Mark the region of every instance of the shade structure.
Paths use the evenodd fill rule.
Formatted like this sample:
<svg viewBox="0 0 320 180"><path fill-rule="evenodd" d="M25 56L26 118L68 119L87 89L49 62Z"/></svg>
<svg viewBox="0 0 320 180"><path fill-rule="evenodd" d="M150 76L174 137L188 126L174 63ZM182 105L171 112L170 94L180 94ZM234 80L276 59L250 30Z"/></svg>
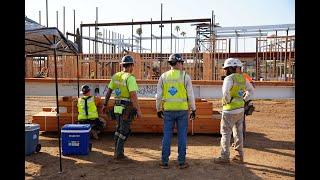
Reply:
<svg viewBox="0 0 320 180"><path fill-rule="evenodd" d="M56 57L59 55L72 55L77 56L77 67L78 65L78 49L77 45L65 38L65 36L60 32L58 28L52 27L47 27L43 26L32 20L26 17L25 18L25 57L30 56L44 56L53 55L54 57L55 76L56 98L58 126L57 126L59 146L59 161L60 169L59 173L62 173L61 149L61 141L59 112L58 93L57 70L57 64ZM78 97L79 95L79 70L77 74L78 82Z"/></svg>

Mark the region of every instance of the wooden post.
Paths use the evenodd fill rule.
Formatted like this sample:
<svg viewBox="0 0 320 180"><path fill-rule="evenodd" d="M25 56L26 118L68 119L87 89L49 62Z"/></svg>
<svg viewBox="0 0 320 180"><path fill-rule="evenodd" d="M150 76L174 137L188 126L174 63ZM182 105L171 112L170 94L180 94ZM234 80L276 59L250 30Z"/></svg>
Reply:
<svg viewBox="0 0 320 180"><path fill-rule="evenodd" d="M203 53L203 64L204 62L203 71L203 80L211 80L212 78L212 73L211 68L212 70L212 64L211 53Z"/></svg>

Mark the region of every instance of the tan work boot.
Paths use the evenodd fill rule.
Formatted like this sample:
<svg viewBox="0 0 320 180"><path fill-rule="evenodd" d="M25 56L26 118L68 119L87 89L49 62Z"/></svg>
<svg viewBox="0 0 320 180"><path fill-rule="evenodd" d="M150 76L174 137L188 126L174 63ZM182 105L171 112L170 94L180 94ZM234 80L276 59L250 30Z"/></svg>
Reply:
<svg viewBox="0 0 320 180"><path fill-rule="evenodd" d="M239 163L243 163L244 161L243 160L243 156L237 155L235 155L232 159L232 161Z"/></svg>
<svg viewBox="0 0 320 180"><path fill-rule="evenodd" d="M229 164L230 162L230 160L225 158L219 157L218 158L214 158L214 163L221 164Z"/></svg>
<svg viewBox="0 0 320 180"><path fill-rule="evenodd" d="M169 169L169 164L168 163L160 162L159 164L160 168L165 169Z"/></svg>

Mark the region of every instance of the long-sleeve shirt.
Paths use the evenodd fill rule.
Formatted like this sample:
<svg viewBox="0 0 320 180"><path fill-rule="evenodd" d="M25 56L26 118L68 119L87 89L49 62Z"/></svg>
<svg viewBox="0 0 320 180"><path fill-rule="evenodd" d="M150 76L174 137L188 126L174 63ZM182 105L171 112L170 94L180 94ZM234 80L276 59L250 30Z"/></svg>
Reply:
<svg viewBox="0 0 320 180"><path fill-rule="evenodd" d="M189 106L191 110L196 110L194 94L192 84L192 82L190 77L187 73L185 76L185 86L187 91L188 103ZM157 111L161 111L161 103L163 96L163 77L164 75L162 74L159 79L158 81L157 88L156 103L156 107Z"/></svg>
<svg viewBox="0 0 320 180"><path fill-rule="evenodd" d="M223 82L222 90L223 98L228 102L230 102L231 99L230 95L230 91L233 85L233 81L231 77L232 76L226 76ZM254 89L250 82L247 79L246 81L246 91L244 99L246 101L250 100L251 96L252 97ZM237 109L229 111L224 110L223 113L235 114L240 113L244 111L244 108L240 108L238 109Z"/></svg>

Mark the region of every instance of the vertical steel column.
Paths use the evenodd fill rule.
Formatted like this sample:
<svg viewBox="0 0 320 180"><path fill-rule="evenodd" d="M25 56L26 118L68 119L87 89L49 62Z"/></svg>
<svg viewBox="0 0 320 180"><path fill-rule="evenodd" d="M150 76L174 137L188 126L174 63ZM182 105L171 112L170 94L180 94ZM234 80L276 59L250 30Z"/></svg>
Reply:
<svg viewBox="0 0 320 180"><path fill-rule="evenodd" d="M280 45L282 43L282 39L281 37L280 41L279 46L277 46L280 52L278 52L279 62L279 72L280 80L282 80L282 71L283 73L282 66L283 62L281 61L283 61L282 57L283 47L281 46Z"/></svg>
<svg viewBox="0 0 320 180"><path fill-rule="evenodd" d="M214 38L212 44L213 47L212 48L213 57L212 60L212 66L213 80L214 80L218 79L216 77L216 51L215 53L216 42L215 38ZM212 26L212 31L214 28L214 12L212 9L211 20L210 22ZM211 33L214 35L212 36L215 36L215 33Z"/></svg>
<svg viewBox="0 0 320 180"><path fill-rule="evenodd" d="M112 52L111 49L112 51L111 47L112 49L111 44L111 33L109 29L109 34L108 38L109 42L109 51L110 55Z"/></svg>
<svg viewBox="0 0 320 180"><path fill-rule="evenodd" d="M63 6L63 33L65 36L65 6ZM82 43L81 42L81 44L82 44Z"/></svg>
<svg viewBox="0 0 320 180"><path fill-rule="evenodd" d="M98 44L97 40L98 36L97 38L98 34L98 31L99 29L97 25L98 21L98 7L96 7L96 14L95 29L95 54L99 53L98 52L98 46L97 48Z"/></svg>
<svg viewBox="0 0 320 180"><path fill-rule="evenodd" d="M89 53L88 54L92 53L91 52L91 47L90 49L91 45L90 47L91 43L90 40L91 36L90 35L90 31L91 27L89 26L88 25L89 33ZM90 55L89 58L90 60Z"/></svg>
<svg viewBox="0 0 320 180"><path fill-rule="evenodd" d="M94 55L95 65L96 63L95 70L95 78L97 78L97 72L98 68L97 70L98 66L97 68L98 64L98 56L97 41L97 26L95 26L95 44L94 49L95 47ZM96 23L97 25L97 20Z"/></svg>
<svg viewBox="0 0 320 180"><path fill-rule="evenodd" d="M285 44L286 42L285 49L285 56L284 71L285 81L287 81L287 57L288 59L287 54L288 50L287 52L288 48L288 33L289 29L287 29L286 32L286 40ZM290 51L289 53L291 53Z"/></svg>
<svg viewBox="0 0 320 180"><path fill-rule="evenodd" d="M152 52L152 17L151 19L151 24L150 22L151 26L151 41L150 39L151 43L151 54Z"/></svg>
<svg viewBox="0 0 320 180"><path fill-rule="evenodd" d="M125 43L125 35L122 35L122 42L121 40L123 49L126 49L126 47L124 43Z"/></svg>
<svg viewBox="0 0 320 180"><path fill-rule="evenodd" d="M83 31L82 26L82 22L81 20L80 29L80 40L81 48L81 52L79 53L83 53L83 37L82 39L83 35L82 33Z"/></svg>
<svg viewBox="0 0 320 180"><path fill-rule="evenodd" d="M266 55L263 59L265 62L265 68L266 66L265 71L265 80L267 80L268 76L268 61L267 63L268 55L268 50L267 52L268 48L268 46L267 46L268 42L267 40L266 42L266 46L264 47L267 47L267 49L266 50ZM269 58L273 57L272 56L272 41L270 42L269 53Z"/></svg>
<svg viewBox="0 0 320 180"><path fill-rule="evenodd" d="M98 39L97 35L98 37L98 32L99 28L97 27L98 19L98 7L96 7L96 19L95 23L96 21L95 28L95 65L96 63L95 72L95 79L99 78L98 77L98 63L99 59L98 52L98 44L97 39Z"/></svg>
<svg viewBox="0 0 320 180"><path fill-rule="evenodd" d="M131 50L133 53L133 18L132 20L132 36L131 40L132 38L131 43Z"/></svg>
<svg viewBox="0 0 320 180"><path fill-rule="evenodd" d="M142 51L141 52L142 48L141 42L142 44L141 35L143 34L141 34L139 38L140 38L140 55ZM142 25L140 23L140 27L142 33L142 26Z"/></svg>
<svg viewBox="0 0 320 180"><path fill-rule="evenodd" d="M73 33L75 34L75 10L73 10L74 16L74 29ZM75 41L75 35L74 37L74 43Z"/></svg>
<svg viewBox="0 0 320 180"><path fill-rule="evenodd" d="M115 53L114 42L114 33L115 32L111 31L111 43L112 41L111 46L111 53L114 54Z"/></svg>
<svg viewBox="0 0 320 180"><path fill-rule="evenodd" d="M256 38L256 65L255 63L256 68L255 66L256 74L255 73L256 78L255 78L257 82L258 79L258 60L259 62L258 57L259 59L258 52L259 54L258 49L258 38Z"/></svg>
<svg viewBox="0 0 320 180"><path fill-rule="evenodd" d="M162 26L163 28L162 21L162 15L163 9L163 5L161 2L161 22L160 26L161 30L160 33L161 31L160 40L160 71L159 72L161 76L162 68Z"/></svg>
<svg viewBox="0 0 320 180"><path fill-rule="evenodd" d="M41 24L41 11L39 11L39 24Z"/></svg>
<svg viewBox="0 0 320 180"><path fill-rule="evenodd" d="M277 68L276 63L278 50L277 52L277 29L275 32L274 48L272 55L273 57L274 63L273 70L274 68L273 72L274 70L273 74L273 78L276 78L277 76ZM276 52L276 57L275 55Z"/></svg>
<svg viewBox="0 0 320 180"><path fill-rule="evenodd" d="M57 22L56 26L59 30L58 23L58 11L56 11L56 24Z"/></svg>
<svg viewBox="0 0 320 180"><path fill-rule="evenodd" d="M170 41L171 42L170 49L170 53L172 53L172 16L171 19L171 24L170 22L171 26L171 30Z"/></svg>
<svg viewBox="0 0 320 180"><path fill-rule="evenodd" d="M210 39L209 37L210 47L210 59L213 60L212 58L213 48L213 33L212 32L213 28L213 24L211 19L210 21L209 27L210 33L209 32L210 36L209 34ZM210 81L212 79L212 75L210 75L209 78ZM212 66L213 67L211 63L211 72L213 72Z"/></svg>
<svg viewBox="0 0 320 180"><path fill-rule="evenodd" d="M46 25L48 28L48 0L46 0Z"/></svg>
<svg viewBox="0 0 320 180"><path fill-rule="evenodd" d="M79 57L77 54L77 87L78 99L79 97L79 92L80 94L79 87L79 62L78 57Z"/></svg>
<svg viewBox="0 0 320 180"><path fill-rule="evenodd" d="M228 50L229 48L228 52L229 52L228 58L230 56L231 50L231 38L229 38L229 43Z"/></svg>
<svg viewBox="0 0 320 180"><path fill-rule="evenodd" d="M102 41L102 54L104 54L104 43L105 33L105 29L103 29L103 33L102 38L103 36Z"/></svg>
<svg viewBox="0 0 320 180"><path fill-rule="evenodd" d="M235 31L235 51L237 54L238 50L238 34L236 30Z"/></svg>

